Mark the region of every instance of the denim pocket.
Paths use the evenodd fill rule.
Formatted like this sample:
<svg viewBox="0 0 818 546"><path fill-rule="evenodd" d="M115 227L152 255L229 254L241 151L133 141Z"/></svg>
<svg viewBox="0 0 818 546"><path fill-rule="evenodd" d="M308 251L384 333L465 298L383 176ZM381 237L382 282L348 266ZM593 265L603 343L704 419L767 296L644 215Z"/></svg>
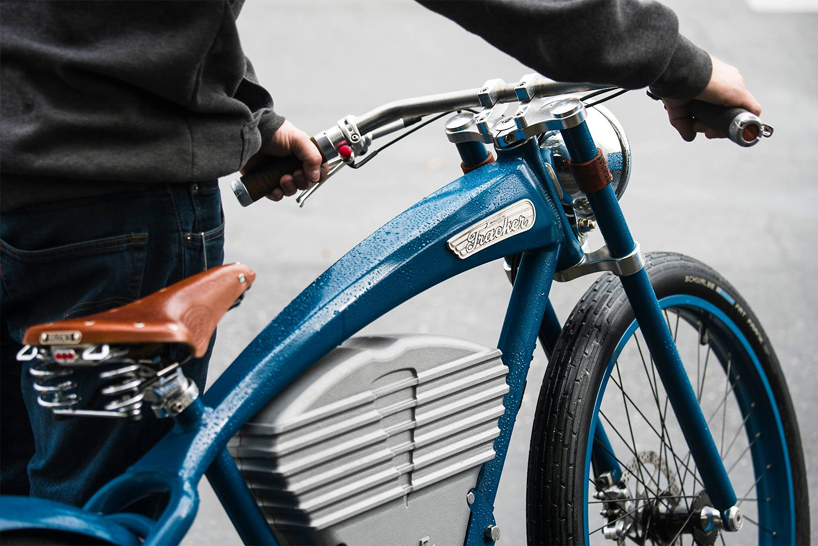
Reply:
<svg viewBox="0 0 818 546"><path fill-rule="evenodd" d="M221 196L217 181L196 183L192 192L192 200L195 216L193 220L193 224L190 229L192 233L210 232L223 226L224 222L224 218L221 200Z"/></svg>
<svg viewBox="0 0 818 546"><path fill-rule="evenodd" d="M218 227L208 231L196 233L184 233L185 249L185 276L189 276L222 264L224 259L224 233L225 227L223 223Z"/></svg>
<svg viewBox="0 0 818 546"><path fill-rule="evenodd" d="M27 328L36 324L92 314L128 303L137 299L141 291L146 255L147 234L133 234L99 239L39 250L20 250L0 239L0 273L8 303L3 303L4 319L13 337L19 342Z"/></svg>

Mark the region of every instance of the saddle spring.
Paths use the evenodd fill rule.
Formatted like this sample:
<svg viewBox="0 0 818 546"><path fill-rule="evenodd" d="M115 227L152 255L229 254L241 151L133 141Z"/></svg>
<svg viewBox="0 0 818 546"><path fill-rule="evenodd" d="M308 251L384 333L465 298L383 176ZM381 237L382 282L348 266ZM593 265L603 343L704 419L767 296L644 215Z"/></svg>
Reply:
<svg viewBox="0 0 818 546"><path fill-rule="evenodd" d="M34 379L34 388L38 393L38 404L43 407L51 409L65 409L73 407L79 402L80 398L74 391L78 385L67 377L73 376L73 370L59 367L54 363L43 359L30 367L29 373Z"/></svg>
<svg viewBox="0 0 818 546"><path fill-rule="evenodd" d="M19 362L32 362L29 372L38 395L38 404L60 417L75 416L118 418L134 421L142 419L143 403L149 402L155 414L160 417L176 416L198 397L198 388L182 374L181 366L191 359L189 355L180 362L172 363L149 347L131 346L112 347L106 344L80 347L48 347L26 346L16 355ZM78 383L89 382L96 387L82 408L78 407L83 398L76 392Z"/></svg>
<svg viewBox="0 0 818 546"><path fill-rule="evenodd" d="M142 365L124 362L125 365L119 368L99 373L99 380L109 383L99 391L103 396L115 398L103 406L104 410L123 414L127 419L134 420L140 419L144 396L144 391L140 388L146 379L140 376Z"/></svg>
<svg viewBox="0 0 818 546"><path fill-rule="evenodd" d="M113 349L107 345L78 348L25 346L17 355L18 362L33 362L28 373L33 379L33 386L38 395L37 401L40 406L49 409L57 416L78 415L123 418L130 420L140 420L144 395L143 384L156 374L150 365L156 363L152 360L138 361L126 357L128 351L124 349ZM76 409L82 398L76 391L79 381L93 381L100 385L96 392L104 398L97 408ZM103 364L113 364L117 366L96 372L90 369Z"/></svg>

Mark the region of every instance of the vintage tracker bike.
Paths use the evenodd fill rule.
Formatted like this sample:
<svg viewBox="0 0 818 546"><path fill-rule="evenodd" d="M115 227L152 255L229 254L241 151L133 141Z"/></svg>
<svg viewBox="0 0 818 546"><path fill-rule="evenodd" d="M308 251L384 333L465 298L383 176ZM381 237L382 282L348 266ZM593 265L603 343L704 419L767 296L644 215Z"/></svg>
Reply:
<svg viewBox="0 0 818 546"><path fill-rule="evenodd" d="M694 259L671 253L644 254L632 237L619 206L631 169L630 148L620 123L599 103L618 91L588 85L560 84L529 74L516 84L492 79L480 88L389 103L362 116L349 116L312 138L333 173L345 166L357 168L376 155L371 143L387 135L449 114L445 133L460 153L464 175L403 212L350 251L311 284L266 327L203 395L184 375L185 360L168 360L166 348L184 346L193 357L203 354L220 317L239 301L256 276L240 263L216 267L131 304L101 314L29 328L22 353L43 404L61 418L100 417L138 419L147 403L157 416L176 420L175 428L128 471L105 486L81 509L33 498L3 498L0 516L4 541L28 540L47 530L53 538L121 544L174 544L180 542L197 514L199 480L205 475L246 544L412 545L487 544L501 539L492 508L537 338L550 358L538 401L528 465L527 528L533 544L796 544L810 541L806 476L796 418L780 365L758 319L735 289L715 271ZM364 326L430 287L483 263L503 260L513 287L498 345L427 335L352 337ZM751 113L693 103L694 115L746 147L773 133ZM282 175L299 168L293 159L279 160L233 183L234 193L245 206L270 192ZM551 284L603 272L561 325L548 301ZM135 501L150 496L164 498L160 514L153 519L128 510ZM82 401L73 391L80 381L99 381L98 396ZM606 245L591 252L585 238L598 226ZM301 204L320 184L299 197Z"/></svg>

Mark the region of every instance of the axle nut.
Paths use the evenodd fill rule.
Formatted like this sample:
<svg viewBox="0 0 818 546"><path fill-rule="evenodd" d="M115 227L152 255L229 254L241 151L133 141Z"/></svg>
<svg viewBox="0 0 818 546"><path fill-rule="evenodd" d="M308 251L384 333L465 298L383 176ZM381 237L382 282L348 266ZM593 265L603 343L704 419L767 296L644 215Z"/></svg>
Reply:
<svg viewBox="0 0 818 546"><path fill-rule="evenodd" d="M737 506L733 506L725 512L724 523L726 530L733 532L740 530L743 524L743 519L740 510Z"/></svg>

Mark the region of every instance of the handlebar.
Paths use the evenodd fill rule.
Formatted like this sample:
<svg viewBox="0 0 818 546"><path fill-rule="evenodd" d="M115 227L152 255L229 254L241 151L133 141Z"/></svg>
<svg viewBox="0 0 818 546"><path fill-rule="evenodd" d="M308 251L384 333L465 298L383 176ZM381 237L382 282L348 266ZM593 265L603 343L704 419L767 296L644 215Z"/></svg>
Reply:
<svg viewBox="0 0 818 546"><path fill-rule="evenodd" d="M770 137L773 133L773 128L763 122L755 115L741 108L733 108L721 106L701 101L695 100L689 103L688 108L691 115L709 127L718 131L740 146L747 147L755 145L763 137Z"/></svg>
<svg viewBox="0 0 818 546"><path fill-rule="evenodd" d="M287 174L291 174L302 168L302 162L294 154L283 158L272 156L264 157L260 163L251 171L232 183L231 188L242 206L246 207L270 193L279 186L280 179ZM314 138L312 138L313 145L318 146ZM326 162L326 158L322 155L322 163Z"/></svg>
<svg viewBox="0 0 818 546"><path fill-rule="evenodd" d="M321 153L324 162L336 161L334 171L345 163L352 164L349 154L339 154L341 148L351 149L358 155L363 155L373 140L414 123L424 116L479 107L487 115L495 105L515 102L530 103L535 99L588 91L609 89L609 86L583 83L566 83L554 82L536 74L527 74L519 83L506 83L498 79L487 81L483 87L396 101L379 107L361 116L348 116L332 127L315 135L311 140ZM690 104L690 113L706 125L720 131L741 146L752 146L764 136L772 136L773 129L751 113L739 108L728 108L693 100ZM285 158L269 157L251 172L232 182L231 188L241 204L247 206L273 191L279 184L280 178L301 168L301 162L293 156Z"/></svg>

